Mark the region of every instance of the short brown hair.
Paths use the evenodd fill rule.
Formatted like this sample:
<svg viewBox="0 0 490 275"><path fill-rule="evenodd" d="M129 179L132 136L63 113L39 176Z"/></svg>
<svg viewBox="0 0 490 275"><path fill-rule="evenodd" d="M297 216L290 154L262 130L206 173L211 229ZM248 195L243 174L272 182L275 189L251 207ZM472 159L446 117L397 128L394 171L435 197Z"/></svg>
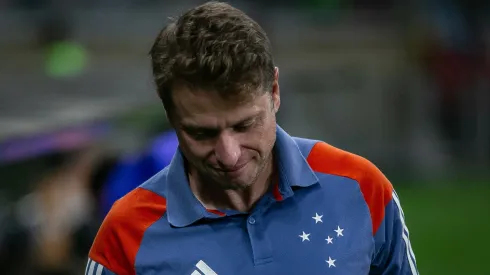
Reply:
<svg viewBox="0 0 490 275"><path fill-rule="evenodd" d="M199 89L216 91L225 97L240 95L245 96L267 91L272 85L274 78L274 64L271 51L271 43L265 32L260 25L240 10L225 3L215 2L208 2L186 12L175 21L166 26L159 34L154 43L150 52L154 79L157 87L158 94L162 101L167 112L173 107L171 91L176 84L182 84Z"/></svg>

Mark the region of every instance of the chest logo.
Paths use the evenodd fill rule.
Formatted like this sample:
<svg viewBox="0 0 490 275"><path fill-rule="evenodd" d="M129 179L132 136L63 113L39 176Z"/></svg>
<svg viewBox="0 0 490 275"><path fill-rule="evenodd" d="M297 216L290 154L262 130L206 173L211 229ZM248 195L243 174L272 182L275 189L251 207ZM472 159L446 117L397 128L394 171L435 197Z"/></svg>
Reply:
<svg viewBox="0 0 490 275"><path fill-rule="evenodd" d="M196 268L192 273L191 275L217 275L217 273L203 261L201 259L195 266Z"/></svg>
<svg viewBox="0 0 490 275"><path fill-rule="evenodd" d="M301 242L305 245L311 241L320 241L325 242L325 245L334 245L335 239L342 238L344 235L344 229L338 225L336 229L330 229L330 235L328 229L324 236L314 236L311 232L312 227L300 232L302 233L298 235ZM325 260L326 266L328 263L328 268L336 268L336 259L329 255L325 255ZM314 214L316 215L311 218L314 220L314 224L311 226L320 226L323 222L323 215L320 215L317 213Z"/></svg>

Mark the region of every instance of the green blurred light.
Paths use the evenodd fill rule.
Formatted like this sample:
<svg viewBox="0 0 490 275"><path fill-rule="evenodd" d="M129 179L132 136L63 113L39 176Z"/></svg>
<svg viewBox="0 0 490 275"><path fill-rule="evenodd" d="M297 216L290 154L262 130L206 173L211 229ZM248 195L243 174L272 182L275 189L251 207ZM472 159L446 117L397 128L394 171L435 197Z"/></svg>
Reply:
<svg viewBox="0 0 490 275"><path fill-rule="evenodd" d="M62 77L67 77L76 76L82 73L86 67L87 63L87 54L85 49L79 44L71 42L63 41L65 42L58 42L53 44L48 48L45 69L47 75L57 78Z"/></svg>

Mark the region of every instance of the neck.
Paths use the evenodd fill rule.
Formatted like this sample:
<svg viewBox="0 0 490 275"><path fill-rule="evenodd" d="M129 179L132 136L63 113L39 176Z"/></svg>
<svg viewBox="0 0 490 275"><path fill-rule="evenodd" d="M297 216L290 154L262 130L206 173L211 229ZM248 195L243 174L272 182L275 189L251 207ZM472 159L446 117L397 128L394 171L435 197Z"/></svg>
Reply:
<svg viewBox="0 0 490 275"><path fill-rule="evenodd" d="M196 173L189 173L189 180L191 189L196 197L206 208L215 210L220 209L231 209L243 212L248 212L254 207L257 202L268 190L275 177L273 161L272 156L260 173L255 182L245 189L234 190L236 189L222 189L219 185L207 182L199 178Z"/></svg>

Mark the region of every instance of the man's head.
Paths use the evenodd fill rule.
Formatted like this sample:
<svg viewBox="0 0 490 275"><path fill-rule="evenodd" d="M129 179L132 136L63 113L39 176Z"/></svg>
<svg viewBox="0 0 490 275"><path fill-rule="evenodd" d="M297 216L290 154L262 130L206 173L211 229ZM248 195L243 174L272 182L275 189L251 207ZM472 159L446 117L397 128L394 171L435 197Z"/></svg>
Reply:
<svg viewBox="0 0 490 275"><path fill-rule="evenodd" d="M274 66L269 39L261 27L241 11L223 3L210 2L187 11L174 22L164 28L157 38L151 50L153 72L158 92L168 116L178 135L181 149L189 164L202 180L218 183L225 188L242 189L254 183L271 158L271 153L275 140L276 121L275 116L280 104L278 77L278 71Z"/></svg>

